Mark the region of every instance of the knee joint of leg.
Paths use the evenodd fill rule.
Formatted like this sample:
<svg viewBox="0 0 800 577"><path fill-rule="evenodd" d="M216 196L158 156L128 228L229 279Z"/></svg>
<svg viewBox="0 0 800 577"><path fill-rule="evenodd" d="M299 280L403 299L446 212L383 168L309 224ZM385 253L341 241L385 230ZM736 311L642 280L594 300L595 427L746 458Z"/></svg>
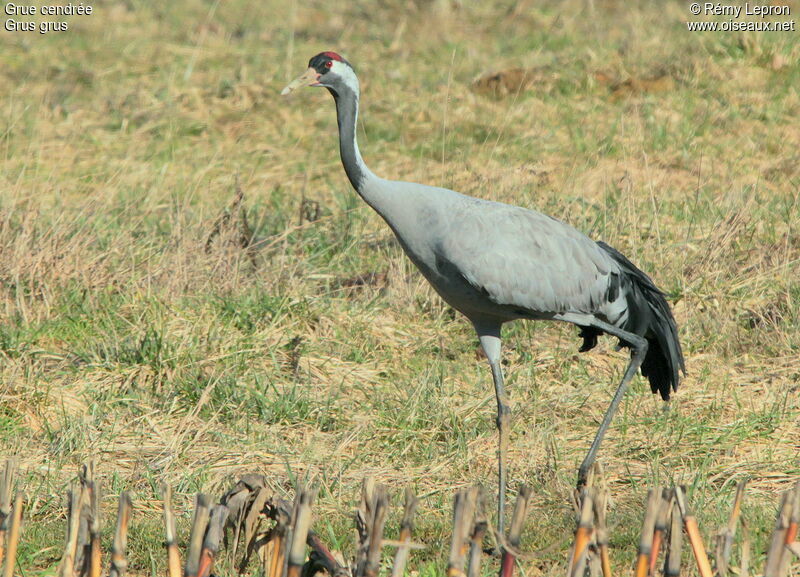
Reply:
<svg viewBox="0 0 800 577"><path fill-rule="evenodd" d="M497 422L498 427L509 423L511 411L509 405L503 404L498 407L498 411Z"/></svg>

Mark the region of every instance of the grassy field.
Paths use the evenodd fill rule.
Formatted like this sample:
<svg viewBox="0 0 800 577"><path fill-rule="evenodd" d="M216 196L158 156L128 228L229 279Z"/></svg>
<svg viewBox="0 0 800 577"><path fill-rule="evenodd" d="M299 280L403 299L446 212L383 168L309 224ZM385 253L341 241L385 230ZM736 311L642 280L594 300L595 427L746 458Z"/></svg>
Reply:
<svg viewBox="0 0 800 577"><path fill-rule="evenodd" d="M428 183L542 210L618 248L652 276L673 304L690 372L667 412L637 377L600 454L615 498L610 514L614 562L623 570L632 561L648 486L684 482L707 536L725 519L737 480L752 478L745 509L760 563L780 492L800 477L800 45L797 33L689 33L686 2L448 2L339 0L309 3L179 0L166 3L96 1L93 15L71 17L66 33L3 32L0 42L0 456L18 455L29 502L19 563L30 573L52 569L60 556L65 489L84 459L97 458L111 513L114 491L131 490L135 500L131 568L138 575L161 570L158 486L168 480L184 510L197 490L220 495L244 472L264 472L280 491L290 491L294 478L312 472L321 486L315 527L327 541L346 547L352 540L351 515L365 474L389 485L398 501L406 484L423 496L418 534L432 548L411 558L420 576L442 573L454 489L480 483L495 491L494 398L490 375L471 327L444 305L407 260L386 226L352 191L339 164L334 106L326 92L308 90L286 100L278 92L319 50L338 50L356 66L363 90L359 139L366 161L381 176ZM611 340L582 356L574 327L530 322L507 326L504 360L512 402L511 484L530 483L535 495L525 540L524 575L562 574L574 523L569 498L581 460L626 362ZM487 72L502 72L493 80L472 83Z"/></svg>

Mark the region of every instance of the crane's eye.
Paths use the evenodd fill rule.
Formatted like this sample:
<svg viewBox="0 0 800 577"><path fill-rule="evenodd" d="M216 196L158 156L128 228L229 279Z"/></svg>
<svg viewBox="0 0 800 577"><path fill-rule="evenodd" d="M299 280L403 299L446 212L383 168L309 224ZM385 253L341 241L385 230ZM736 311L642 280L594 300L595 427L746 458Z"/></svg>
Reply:
<svg viewBox="0 0 800 577"><path fill-rule="evenodd" d="M331 60L325 62L324 66L329 69L331 68L333 64Z"/></svg>

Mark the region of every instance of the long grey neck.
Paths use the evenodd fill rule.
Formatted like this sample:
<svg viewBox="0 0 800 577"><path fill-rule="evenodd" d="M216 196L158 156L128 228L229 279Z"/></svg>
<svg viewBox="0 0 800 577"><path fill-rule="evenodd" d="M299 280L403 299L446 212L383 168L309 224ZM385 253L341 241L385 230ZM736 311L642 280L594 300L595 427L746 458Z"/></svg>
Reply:
<svg viewBox="0 0 800 577"><path fill-rule="evenodd" d="M383 218L392 229L406 252L419 264L402 231L413 230L416 217L414 208L415 203L409 201L403 187L392 186L392 182L378 177L371 172L364 162L359 151L356 138L356 124L358 112L358 89L346 86L338 89L338 93L331 90L336 102L339 131L341 161L349 180L361 198Z"/></svg>
<svg viewBox="0 0 800 577"><path fill-rule="evenodd" d="M366 186L371 179L377 178L368 168L362 158L358 146L356 136L356 124L358 113L358 94L353 92L350 88L346 88L337 93L332 91L336 104L339 131L340 151L341 159L346 173L352 185L356 190L368 203L373 204L367 197Z"/></svg>

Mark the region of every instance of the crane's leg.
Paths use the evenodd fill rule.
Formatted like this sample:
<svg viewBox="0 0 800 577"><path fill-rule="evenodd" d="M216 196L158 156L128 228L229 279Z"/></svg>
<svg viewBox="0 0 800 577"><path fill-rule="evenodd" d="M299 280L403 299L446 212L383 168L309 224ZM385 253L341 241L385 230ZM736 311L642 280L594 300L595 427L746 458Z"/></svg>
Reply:
<svg viewBox="0 0 800 577"><path fill-rule="evenodd" d="M500 361L501 344L500 337L500 330L499 325L496 330L490 331L478 330L480 342L490 364L495 389L497 404L497 426L499 434L498 470L499 483L497 528L500 535L504 535L504 518L506 485L507 479L506 460L509 441L510 425L510 410L507 397L505 392L503 376ZM490 332L496 334L486 334Z"/></svg>
<svg viewBox="0 0 800 577"><path fill-rule="evenodd" d="M642 363L647 353L648 343L644 338L598 320L593 320L592 325L615 337L620 339L631 346L631 359L620 384L617 389L608 408L587 454L580 466L578 474L578 487L579 491L586 483L588 474L593 464L606 432L618 408L630 382Z"/></svg>

